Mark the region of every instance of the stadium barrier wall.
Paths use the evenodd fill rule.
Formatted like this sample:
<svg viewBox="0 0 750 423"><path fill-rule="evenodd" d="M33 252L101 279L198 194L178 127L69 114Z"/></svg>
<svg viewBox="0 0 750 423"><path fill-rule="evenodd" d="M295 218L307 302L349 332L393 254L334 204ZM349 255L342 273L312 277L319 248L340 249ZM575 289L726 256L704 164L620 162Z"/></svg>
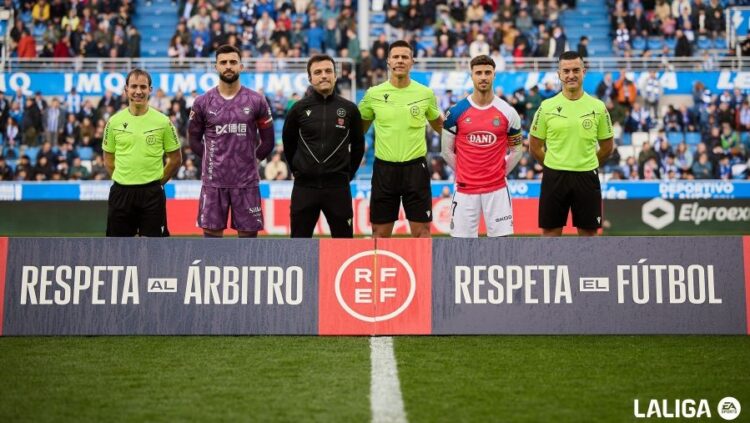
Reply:
<svg viewBox="0 0 750 423"><path fill-rule="evenodd" d="M269 239L82 239L0 238L0 335L191 335L289 334L293 335L452 334L750 334L750 237L601 237L581 238L279 240Z"/></svg>
<svg viewBox="0 0 750 423"><path fill-rule="evenodd" d="M623 200L608 200L604 201L605 235L703 235L707 234L722 235L750 234L750 199L689 199L669 200L661 198L655 198L648 200L641 199Z"/></svg>
<svg viewBox="0 0 750 423"><path fill-rule="evenodd" d="M750 181L699 181L637 182L625 181L604 183L602 187L604 202L604 234L613 235L659 234L682 235L731 234L750 234L750 215L747 203L750 199ZM7 236L97 236L103 234L106 226L106 202L111 182L105 181L41 183L0 183L0 234ZM200 235L200 230L195 227L200 181L179 181L167 184L165 190L168 200L169 227L173 235ZM264 235L288 235L290 231L288 206L293 183L287 182L262 182L260 187L266 224ZM537 220L538 200L540 185L538 181L514 181L508 184L513 199L515 232L522 235L538 235ZM450 225L450 209L453 186L451 182L433 182L433 234L448 234ZM354 213L354 230L357 235L370 235L369 218L370 181L356 181L351 184ZM394 230L398 234L406 234L408 225L402 214ZM678 207L674 222L660 216L671 208ZM315 233L323 235L330 233L323 218ZM711 213L711 207L717 208L714 213L704 219L698 213ZM699 224L691 224L679 218L687 212L688 221ZM565 229L565 233L575 233L570 224Z"/></svg>

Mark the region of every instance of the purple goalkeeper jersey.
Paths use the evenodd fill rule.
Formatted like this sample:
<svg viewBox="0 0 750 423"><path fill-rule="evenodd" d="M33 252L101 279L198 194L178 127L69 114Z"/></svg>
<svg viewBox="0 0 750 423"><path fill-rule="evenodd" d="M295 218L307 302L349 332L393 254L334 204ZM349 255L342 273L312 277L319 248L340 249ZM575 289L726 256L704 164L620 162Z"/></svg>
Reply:
<svg viewBox="0 0 750 423"><path fill-rule="evenodd" d="M196 98L191 111L188 126L190 145L194 152L202 157L202 182L204 186L230 188L250 187L258 186L259 176L256 151L261 145L260 131L271 130L270 146L263 146L266 155L273 146L273 123L270 109L263 95L242 86L240 90L232 99L226 99L220 95L217 87Z"/></svg>

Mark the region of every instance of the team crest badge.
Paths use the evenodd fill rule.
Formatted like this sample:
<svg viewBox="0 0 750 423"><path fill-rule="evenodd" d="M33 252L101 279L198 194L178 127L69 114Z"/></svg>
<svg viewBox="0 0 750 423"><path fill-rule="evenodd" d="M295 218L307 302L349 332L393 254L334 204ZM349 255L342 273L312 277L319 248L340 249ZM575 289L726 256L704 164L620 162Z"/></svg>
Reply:
<svg viewBox="0 0 750 423"><path fill-rule="evenodd" d="M495 127L499 127L500 125L500 121L499 117L495 117L492 122L493 126Z"/></svg>
<svg viewBox="0 0 750 423"><path fill-rule="evenodd" d="M249 115L251 111L250 107L244 107L243 109L243 113L247 115Z"/></svg>
<svg viewBox="0 0 750 423"><path fill-rule="evenodd" d="M346 110L342 108L338 108L340 109L337 109L337 116L341 118L345 117L346 115Z"/></svg>
<svg viewBox="0 0 750 423"><path fill-rule="evenodd" d="M156 137L153 135L148 135L146 139L146 141L147 145L151 146L155 144L156 142Z"/></svg>

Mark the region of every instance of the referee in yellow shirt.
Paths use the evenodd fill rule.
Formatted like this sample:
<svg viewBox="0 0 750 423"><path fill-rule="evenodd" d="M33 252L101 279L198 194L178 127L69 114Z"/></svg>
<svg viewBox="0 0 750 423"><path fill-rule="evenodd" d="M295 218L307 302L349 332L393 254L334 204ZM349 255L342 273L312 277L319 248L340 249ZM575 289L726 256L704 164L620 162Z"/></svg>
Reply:
<svg viewBox="0 0 750 423"><path fill-rule="evenodd" d="M390 237L402 202L413 237L430 237L430 223L432 219L432 200L429 170L426 161L426 128L427 122L440 135L442 128L443 118L438 108L435 94L430 88L410 79L410 72L414 63L412 47L408 42L400 40L389 45L388 64L391 74L390 80L369 89L359 105L362 120L363 134L367 132L371 124L375 124L375 160L373 171L370 207L370 217L374 237Z"/></svg>
<svg viewBox="0 0 750 423"><path fill-rule="evenodd" d="M586 69L582 58L572 50L559 55L558 75L562 85L562 92L542 102L534 118L530 132L530 150L538 162L543 165L543 174L539 205L539 225L544 236L560 236L570 211L579 235L586 236L596 235L602 223L602 200L598 169L611 154L614 146L611 118L603 102L585 93L582 88Z"/></svg>
<svg viewBox="0 0 750 423"><path fill-rule="evenodd" d="M166 199L163 187L182 165L181 145L174 127L167 116L157 110L150 108L148 103L152 89L152 82L149 73L139 69L135 69L127 75L125 91L129 101L129 106L115 114L107 122L103 141L104 163L114 182L111 188L108 201L107 237L130 237L134 236L161 237L169 235L166 223ZM166 165L163 159L166 152Z"/></svg>

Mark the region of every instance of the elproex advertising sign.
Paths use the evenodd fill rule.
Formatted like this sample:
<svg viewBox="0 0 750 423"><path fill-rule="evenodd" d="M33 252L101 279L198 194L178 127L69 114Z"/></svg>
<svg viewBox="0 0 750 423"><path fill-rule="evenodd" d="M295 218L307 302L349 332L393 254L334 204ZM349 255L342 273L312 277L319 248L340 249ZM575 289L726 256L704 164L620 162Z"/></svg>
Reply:
<svg viewBox="0 0 750 423"><path fill-rule="evenodd" d="M729 235L750 234L750 200L740 199L715 200L711 199L682 199L678 200L658 198L647 200L605 200L605 232L612 234L639 233L657 233L665 235L676 235L725 234Z"/></svg>
<svg viewBox="0 0 750 423"><path fill-rule="evenodd" d="M326 239L320 241L320 291L319 334L325 335L431 334L431 239L373 239L351 240Z"/></svg>
<svg viewBox="0 0 750 423"><path fill-rule="evenodd" d="M433 240L433 334L657 334L662 333L681 334L747 334L742 238L668 238L644 237L640 238L584 238L460 240Z"/></svg>
<svg viewBox="0 0 750 423"><path fill-rule="evenodd" d="M318 242L313 240L263 240L145 239L10 239L5 284L3 335L188 334L316 334L317 328Z"/></svg>

